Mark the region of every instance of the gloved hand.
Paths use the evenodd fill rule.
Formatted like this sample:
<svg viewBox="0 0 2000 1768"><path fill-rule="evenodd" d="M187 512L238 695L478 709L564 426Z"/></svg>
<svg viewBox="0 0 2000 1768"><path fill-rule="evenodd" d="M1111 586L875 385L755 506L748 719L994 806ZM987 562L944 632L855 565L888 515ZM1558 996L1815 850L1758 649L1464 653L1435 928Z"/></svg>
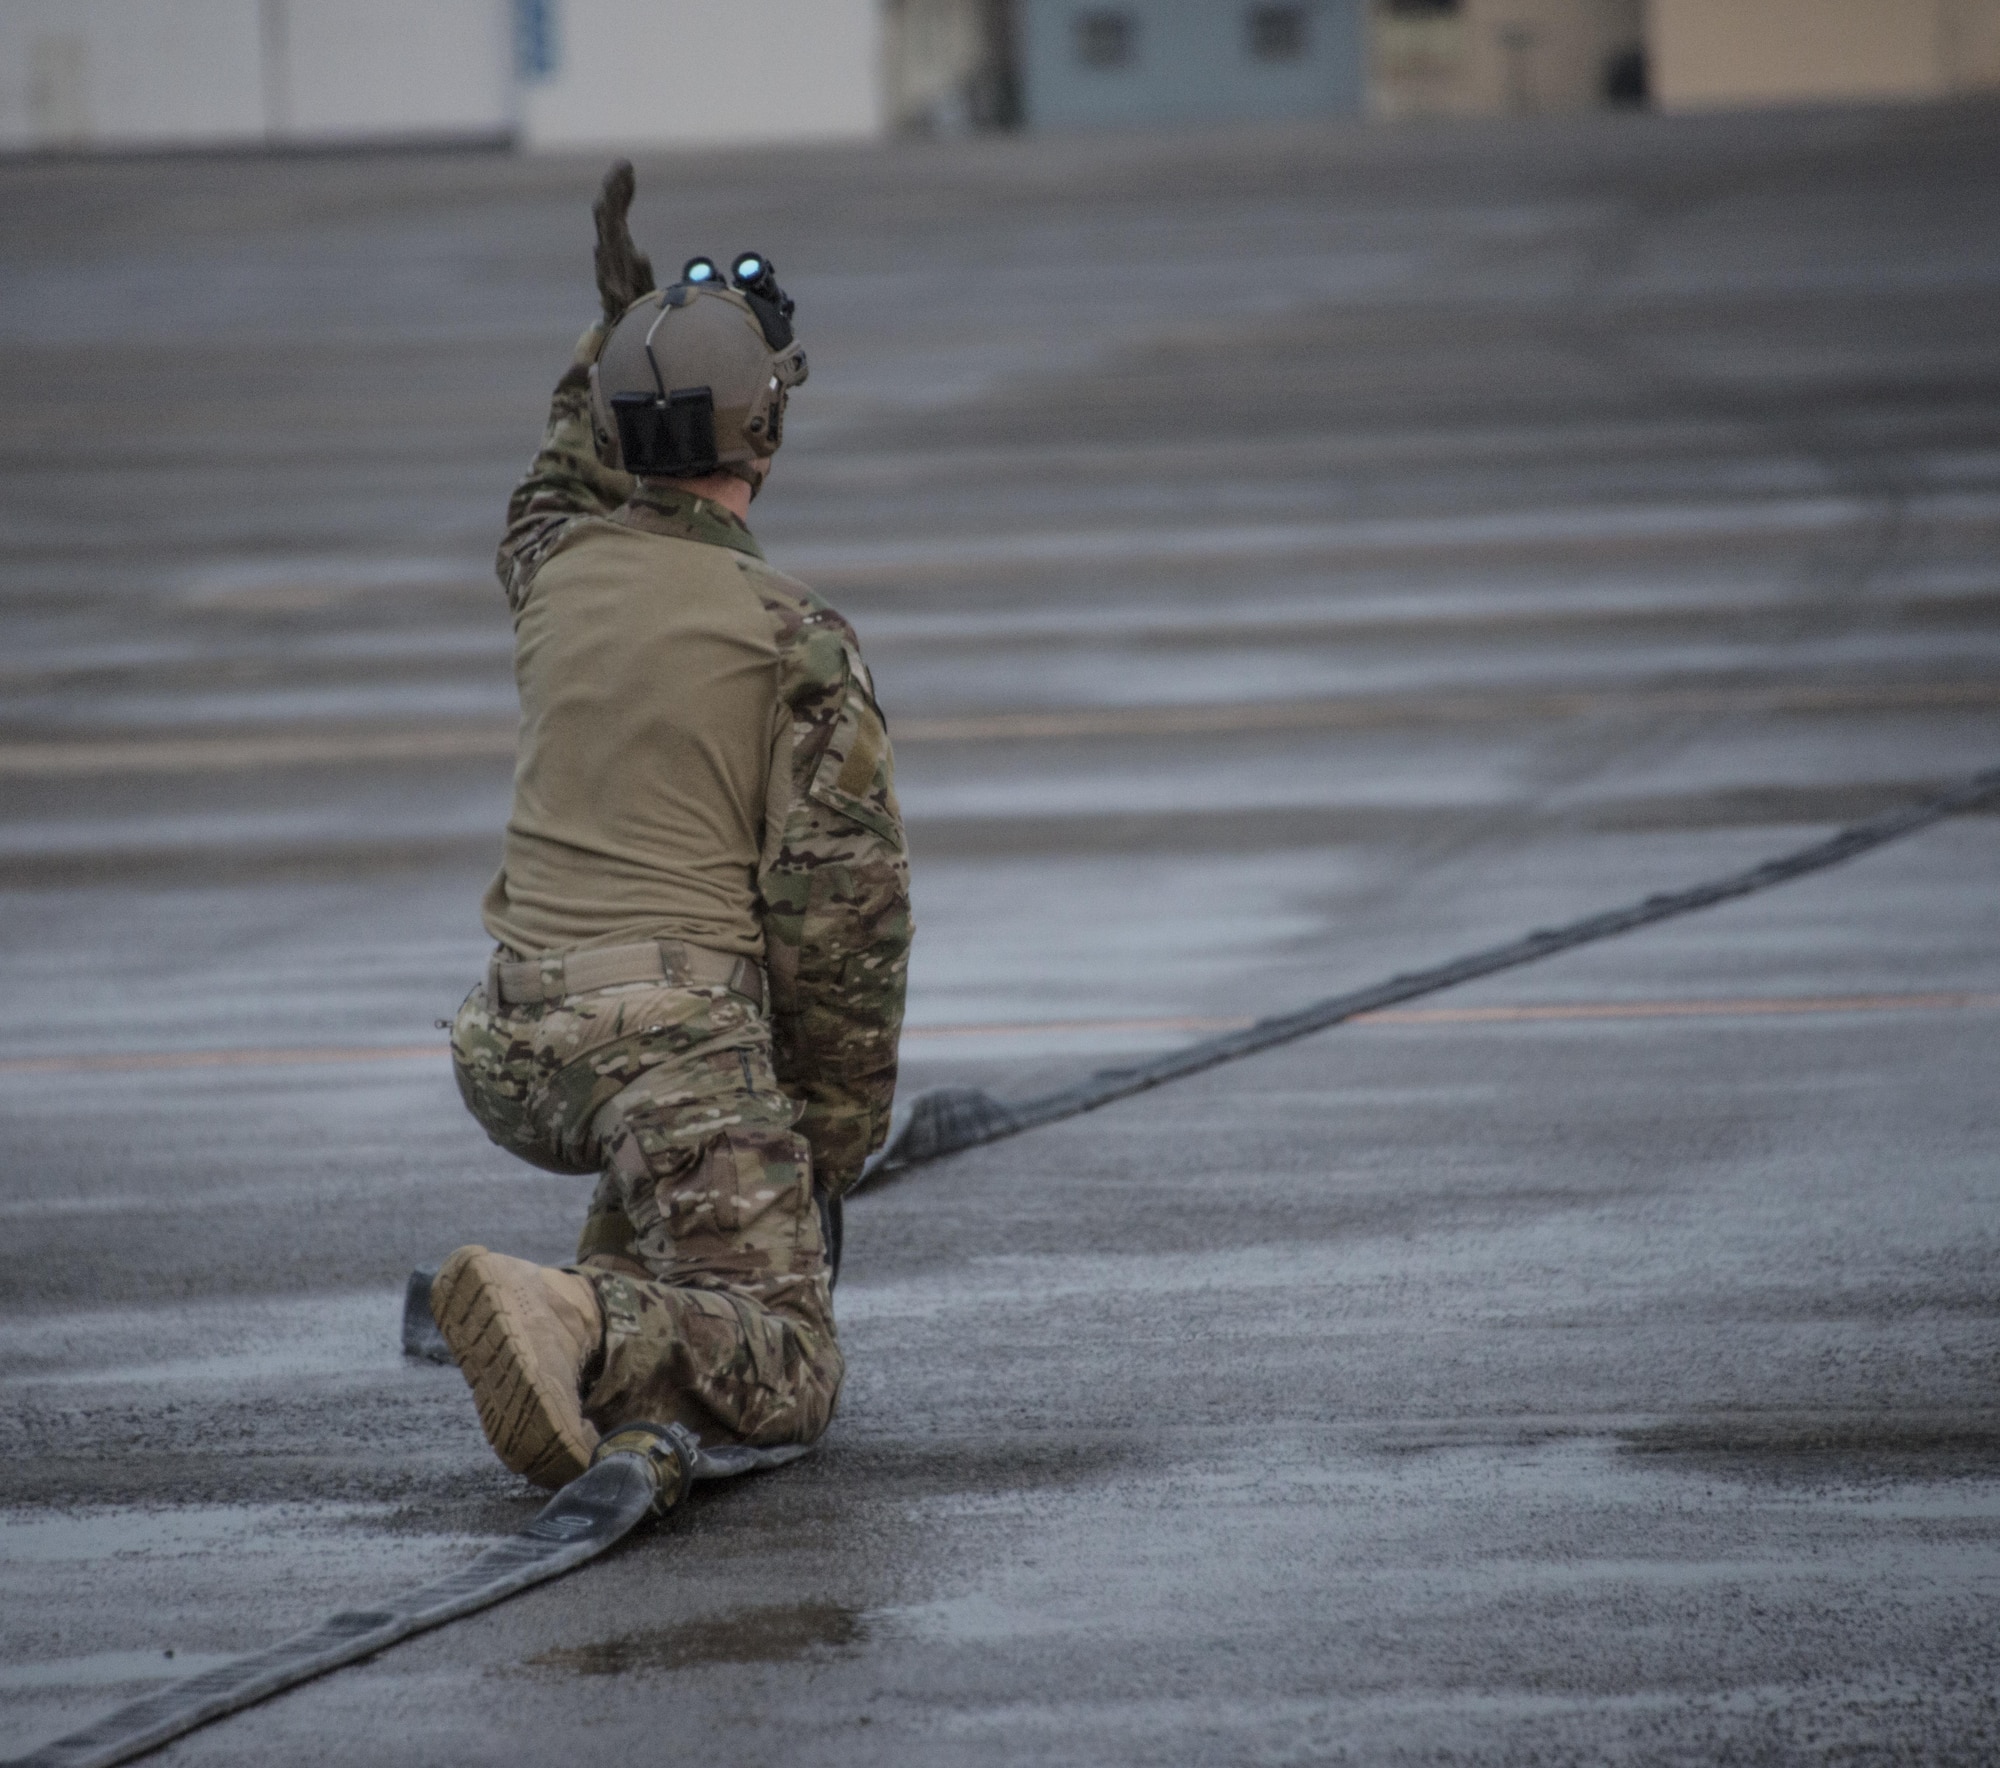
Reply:
<svg viewBox="0 0 2000 1768"><path fill-rule="evenodd" d="M597 237L594 259L597 286L607 327L616 321L633 302L657 287L649 257L638 250L627 225L629 212L635 191L635 173L630 161L619 160L608 170L593 206Z"/></svg>

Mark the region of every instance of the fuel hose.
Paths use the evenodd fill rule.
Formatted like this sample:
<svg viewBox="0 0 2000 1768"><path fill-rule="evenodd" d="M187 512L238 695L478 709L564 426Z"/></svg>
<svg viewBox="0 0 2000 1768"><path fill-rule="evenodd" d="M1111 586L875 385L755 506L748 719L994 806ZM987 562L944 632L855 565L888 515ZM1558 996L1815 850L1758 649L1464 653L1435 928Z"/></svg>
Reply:
<svg viewBox="0 0 2000 1768"><path fill-rule="evenodd" d="M1133 1066L1100 1070L1063 1089L1011 1103L972 1087L941 1087L921 1093L897 1115L882 1149L866 1163L857 1189L951 1154L1075 1116L1336 1025L1352 1018L1787 883L1832 867L2000 797L2000 769L1992 767L1939 794L1845 828L1832 836L1742 871L1589 916L1263 1019Z"/></svg>
<svg viewBox="0 0 2000 1768"><path fill-rule="evenodd" d="M705 1451L683 1426L636 1423L619 1428L600 1443L589 1468L563 1488L523 1529L491 1546L458 1571L377 1606L335 1612L316 1626L264 1649L177 1681L0 1768L108 1768L141 1756L205 1724L571 1571L604 1553L649 1518L661 1515L681 1501L694 1482L777 1464L807 1452L801 1447L779 1450Z"/></svg>

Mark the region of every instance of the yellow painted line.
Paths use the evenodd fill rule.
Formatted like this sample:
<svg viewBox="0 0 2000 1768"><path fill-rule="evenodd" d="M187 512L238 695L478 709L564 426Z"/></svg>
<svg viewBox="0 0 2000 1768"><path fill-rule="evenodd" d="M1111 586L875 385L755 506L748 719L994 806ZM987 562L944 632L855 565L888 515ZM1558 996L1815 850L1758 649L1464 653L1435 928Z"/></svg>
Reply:
<svg viewBox="0 0 2000 1768"><path fill-rule="evenodd" d="M1358 1015L1346 1023L1362 1026L1413 1026L1821 1015L1855 1013L2000 1009L2000 992L1931 992L1927 993L1800 997L1759 997L1445 1008L1392 1008ZM0 1075L167 1071L278 1066L320 1066L443 1060L449 1051L443 1042L405 1045L219 1049L105 1053L0 1059ZM904 1042L1106 1033L1213 1033L1245 1028L1255 1021L1245 1017L1165 1017L975 1023L906 1028Z"/></svg>
<svg viewBox="0 0 2000 1768"><path fill-rule="evenodd" d="M898 744L1200 736L1581 718L1614 714L1717 716L1968 709L2000 707L2000 680L1938 683L1836 684L1772 687L1439 693L1196 705L1087 708L892 719L892 735ZM93 774L231 771L287 766L510 759L517 734L512 722L379 730L237 732L203 735L0 742L0 777L58 777Z"/></svg>

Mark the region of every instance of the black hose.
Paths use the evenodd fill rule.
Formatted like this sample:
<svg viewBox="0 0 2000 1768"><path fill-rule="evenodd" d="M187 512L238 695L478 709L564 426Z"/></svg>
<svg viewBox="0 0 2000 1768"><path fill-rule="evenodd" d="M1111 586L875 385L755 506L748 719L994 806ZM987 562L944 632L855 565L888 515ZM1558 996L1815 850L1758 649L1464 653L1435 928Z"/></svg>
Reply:
<svg viewBox="0 0 2000 1768"><path fill-rule="evenodd" d="M1130 1067L1102 1070L1069 1087L1011 1104L976 1088L944 1087L919 1094L862 1174L862 1185L953 1153L1077 1115L1333 1026L1345 1020L1789 882L1846 861L2000 796L2000 767L1984 771L1942 794L1855 824L1824 840L1735 874L1591 916L1316 1002Z"/></svg>
<svg viewBox="0 0 2000 1768"><path fill-rule="evenodd" d="M601 1445L597 1461L562 1489L521 1531L493 1545L457 1572L375 1607L337 1612L309 1630L156 1691L1 1768L113 1768L226 1715L565 1573L605 1552L647 1518L677 1503L690 1484L698 1451L693 1437L676 1426L627 1425Z"/></svg>

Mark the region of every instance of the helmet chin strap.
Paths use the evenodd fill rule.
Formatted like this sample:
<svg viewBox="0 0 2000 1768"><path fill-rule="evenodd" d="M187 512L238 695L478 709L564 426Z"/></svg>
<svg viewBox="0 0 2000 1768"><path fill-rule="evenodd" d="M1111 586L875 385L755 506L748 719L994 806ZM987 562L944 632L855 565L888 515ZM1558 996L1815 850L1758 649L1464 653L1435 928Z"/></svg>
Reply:
<svg viewBox="0 0 2000 1768"><path fill-rule="evenodd" d="M710 472L695 478L677 477L656 474L639 476L641 484L679 490L714 501L713 481L726 477L738 479L748 486L750 501L754 502L768 474L769 460L758 463L719 464ZM702 486L711 487L707 492L695 489ZM765 468L764 473L756 470L760 463Z"/></svg>

